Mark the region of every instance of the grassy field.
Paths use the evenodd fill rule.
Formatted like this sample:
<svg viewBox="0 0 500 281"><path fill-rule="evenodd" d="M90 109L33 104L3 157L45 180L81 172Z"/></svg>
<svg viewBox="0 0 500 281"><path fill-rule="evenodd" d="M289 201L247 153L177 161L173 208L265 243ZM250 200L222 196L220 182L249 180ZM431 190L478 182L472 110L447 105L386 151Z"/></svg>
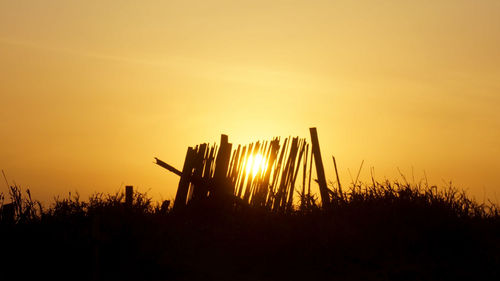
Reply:
<svg viewBox="0 0 500 281"><path fill-rule="evenodd" d="M2 276L12 276L19 280L39 278L74 280L500 280L500 216L497 207L491 204L479 204L469 199L464 193L450 187L442 189L386 182L357 186L341 195L332 191L333 208L325 210L315 204L285 212L276 212L239 205L226 204L222 207L214 202L204 202L177 212L162 209L145 194L135 192L132 206L124 205L124 194L96 194L84 201L76 195L56 200L50 207L44 208L27 193L14 186L3 202L14 202L15 217L10 220L4 210L0 226Z"/></svg>

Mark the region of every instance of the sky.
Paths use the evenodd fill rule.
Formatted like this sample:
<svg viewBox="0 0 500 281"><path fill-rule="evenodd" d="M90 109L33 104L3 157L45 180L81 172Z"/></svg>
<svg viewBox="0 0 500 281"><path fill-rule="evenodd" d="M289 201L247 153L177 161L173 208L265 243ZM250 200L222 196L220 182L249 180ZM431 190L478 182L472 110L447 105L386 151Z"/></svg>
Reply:
<svg viewBox="0 0 500 281"><path fill-rule="evenodd" d="M418 182L426 178L431 185L445 186L451 181L479 201L490 200L497 203L500 199L500 15L500 0L375 1L371 0L345 1L184 1L64 0L38 1L0 0L0 166L10 182L30 189L34 197L48 203L55 197L77 192L84 198L95 192L115 192L127 185L133 185L158 200L174 198L179 177L153 164L155 156L181 170L187 147L206 142L218 142L221 133L228 134L231 143L244 144L277 136L299 136L309 138L309 127L317 127L327 179L335 179L331 154L336 157L342 182L347 186L351 181L349 174L356 174L362 161L361 180L369 181L372 166L376 180L401 180L400 171L410 181ZM7 187L1 180L0 192L7 193Z"/></svg>

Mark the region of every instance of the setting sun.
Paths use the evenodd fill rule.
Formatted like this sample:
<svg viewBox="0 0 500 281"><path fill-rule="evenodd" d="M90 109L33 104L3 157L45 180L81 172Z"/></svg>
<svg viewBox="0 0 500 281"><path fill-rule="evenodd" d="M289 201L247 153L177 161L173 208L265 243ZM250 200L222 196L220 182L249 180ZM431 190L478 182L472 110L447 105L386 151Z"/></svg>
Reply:
<svg viewBox="0 0 500 281"><path fill-rule="evenodd" d="M246 168L246 173L249 174L251 173L252 177L255 177L259 172L264 171L265 171L267 167L267 163L264 158L259 152L258 154L254 155L250 155L248 158Z"/></svg>

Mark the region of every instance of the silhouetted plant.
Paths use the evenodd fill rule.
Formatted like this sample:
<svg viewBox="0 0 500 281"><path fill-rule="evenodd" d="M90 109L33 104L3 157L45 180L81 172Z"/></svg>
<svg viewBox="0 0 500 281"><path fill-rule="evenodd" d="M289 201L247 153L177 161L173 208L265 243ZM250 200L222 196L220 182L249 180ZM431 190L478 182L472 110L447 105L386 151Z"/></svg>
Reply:
<svg viewBox="0 0 500 281"><path fill-rule="evenodd" d="M498 208L495 204L479 204L451 185L442 189L432 186L384 181L367 184L358 183L342 193L331 186L332 208L324 210L319 206L317 195L299 194L306 203L286 212L275 212L265 208L242 207L219 209L213 204L192 205L179 212L160 212L160 208L146 193L134 192L132 205L125 205L123 191L110 194L94 193L84 202L78 193L70 193L64 198L56 198L50 207L43 209L33 202L29 192L22 192L16 186L11 195L25 218L13 226L1 225L0 237L9 242L6 248L18 253L18 261L27 253L46 253L51 259L38 261L44 269L57 264L57 270L51 271L87 272L79 278L88 280L97 267L103 280L138 280L205 279L233 279L233 274L239 274L236 279L259 279L276 280L278 276L291 280L318 279L323 273L340 280L391 280L388 275L407 271L411 274L423 274L427 279L440 280L441 268L447 268L452 277L461 277L463 273L472 272L480 277L498 274L498 227L500 223ZM374 271L386 274L380 277Z"/></svg>
<svg viewBox="0 0 500 281"><path fill-rule="evenodd" d="M20 187L15 184L13 186L9 186L9 195L11 203L9 203L12 207L14 211L14 222L24 223L26 222L35 221L39 219L43 212L42 205L40 201L32 199L30 190L26 189L25 193L23 193ZM5 200L3 193L0 196L0 209L4 210ZM4 219L2 215L2 220Z"/></svg>

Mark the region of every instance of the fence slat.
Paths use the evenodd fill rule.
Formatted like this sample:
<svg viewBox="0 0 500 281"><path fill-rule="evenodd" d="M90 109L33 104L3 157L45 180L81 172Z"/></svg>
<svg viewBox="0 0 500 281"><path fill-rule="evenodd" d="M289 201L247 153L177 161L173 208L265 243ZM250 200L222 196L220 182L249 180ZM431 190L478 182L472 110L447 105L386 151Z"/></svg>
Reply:
<svg viewBox="0 0 500 281"><path fill-rule="evenodd" d="M323 208L329 208L330 206L329 194L327 186L325 174L320 149L317 130L314 126L310 130L312 149L313 156L315 163L319 186L322 203Z"/></svg>
<svg viewBox="0 0 500 281"><path fill-rule="evenodd" d="M173 210L178 210L186 206L186 201L189 188L192 171L192 167L195 154L193 147L188 147L184 164L181 177L179 183L176 195L174 202Z"/></svg>
<svg viewBox="0 0 500 281"><path fill-rule="evenodd" d="M220 196L233 194L231 187L228 183L228 178L229 160L230 162L232 144L228 142L228 136L223 134L221 137L220 146L215 162L215 167L214 178L215 184L213 192L215 197L219 197Z"/></svg>

